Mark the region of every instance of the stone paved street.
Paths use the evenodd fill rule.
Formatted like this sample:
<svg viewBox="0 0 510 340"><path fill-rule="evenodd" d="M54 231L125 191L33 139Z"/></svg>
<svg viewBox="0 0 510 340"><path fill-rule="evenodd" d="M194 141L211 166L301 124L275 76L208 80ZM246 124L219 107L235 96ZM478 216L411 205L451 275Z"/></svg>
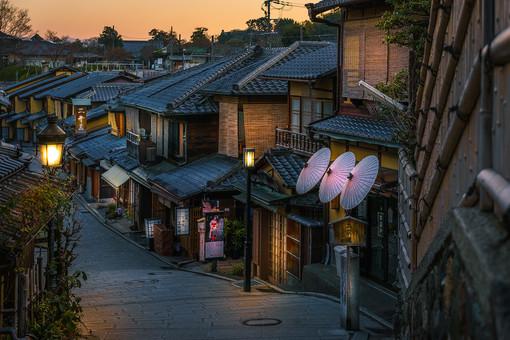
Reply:
<svg viewBox="0 0 510 340"><path fill-rule="evenodd" d="M291 339L349 339L349 334L339 326L339 306L331 301L314 297L295 295L286 295L256 291L246 294L226 281L196 274L171 269L145 251L131 244L99 223L88 213L82 211L80 217L83 224L82 237L78 251L79 257L74 267L86 271L89 279L78 293L83 299L85 331L102 339ZM281 324L274 326L246 326L241 322L256 318L273 318L281 320Z"/></svg>

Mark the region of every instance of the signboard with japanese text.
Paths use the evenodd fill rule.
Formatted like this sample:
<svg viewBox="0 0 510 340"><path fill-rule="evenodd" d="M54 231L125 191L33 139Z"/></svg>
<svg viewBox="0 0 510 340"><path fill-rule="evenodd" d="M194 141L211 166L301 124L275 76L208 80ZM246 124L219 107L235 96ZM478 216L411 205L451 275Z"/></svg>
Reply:
<svg viewBox="0 0 510 340"><path fill-rule="evenodd" d="M176 235L189 235L190 231L189 228L189 216L190 216L189 212L189 208L176 208Z"/></svg>
<svg viewBox="0 0 510 340"><path fill-rule="evenodd" d="M205 213L205 222L206 226L205 235L205 259L224 258L224 217L223 212Z"/></svg>
<svg viewBox="0 0 510 340"><path fill-rule="evenodd" d="M154 225L161 224L161 219L151 218L153 219L144 219L145 225L146 238L153 238Z"/></svg>

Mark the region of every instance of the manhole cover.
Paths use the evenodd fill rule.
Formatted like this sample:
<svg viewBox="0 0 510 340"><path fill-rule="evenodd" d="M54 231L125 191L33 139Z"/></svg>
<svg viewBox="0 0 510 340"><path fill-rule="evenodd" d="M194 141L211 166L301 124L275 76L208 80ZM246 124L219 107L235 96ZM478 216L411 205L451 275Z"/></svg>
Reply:
<svg viewBox="0 0 510 340"><path fill-rule="evenodd" d="M242 322L243 325L248 326L275 326L281 324L282 322L281 320L272 318L259 318L255 319L249 319Z"/></svg>

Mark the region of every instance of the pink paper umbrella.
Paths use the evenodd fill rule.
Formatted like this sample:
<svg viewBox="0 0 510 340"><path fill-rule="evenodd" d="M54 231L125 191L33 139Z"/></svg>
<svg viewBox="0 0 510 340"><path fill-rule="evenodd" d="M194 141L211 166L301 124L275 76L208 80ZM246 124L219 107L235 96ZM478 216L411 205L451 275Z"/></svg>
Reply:
<svg viewBox="0 0 510 340"><path fill-rule="evenodd" d="M355 155L351 152L346 152L339 156L331 165L324 176L321 182L319 192L319 198L322 203L328 203L341 193L349 175L355 165Z"/></svg>
<svg viewBox="0 0 510 340"><path fill-rule="evenodd" d="M312 155L305 165L300 174L296 184L296 192L299 194L304 194L309 191L317 185L321 179L325 172L330 162L331 152L329 148L322 148Z"/></svg>
<svg viewBox="0 0 510 340"><path fill-rule="evenodd" d="M367 156L357 164L352 171L342 191L340 202L342 207L347 210L353 209L360 204L370 191L376 179L379 168L379 162L377 156Z"/></svg>

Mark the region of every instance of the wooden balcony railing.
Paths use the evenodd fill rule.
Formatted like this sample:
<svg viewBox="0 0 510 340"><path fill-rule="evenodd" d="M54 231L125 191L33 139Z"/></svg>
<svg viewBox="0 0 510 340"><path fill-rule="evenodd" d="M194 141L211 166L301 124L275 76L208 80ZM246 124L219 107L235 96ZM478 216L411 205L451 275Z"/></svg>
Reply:
<svg viewBox="0 0 510 340"><path fill-rule="evenodd" d="M312 140L308 135L287 130L276 128L276 146L287 148L291 149L298 153L305 155L311 155L322 147L321 143L317 141Z"/></svg>
<svg viewBox="0 0 510 340"><path fill-rule="evenodd" d="M126 136L128 141L136 145L137 145L140 143L141 137L140 135L131 131L127 131Z"/></svg>

